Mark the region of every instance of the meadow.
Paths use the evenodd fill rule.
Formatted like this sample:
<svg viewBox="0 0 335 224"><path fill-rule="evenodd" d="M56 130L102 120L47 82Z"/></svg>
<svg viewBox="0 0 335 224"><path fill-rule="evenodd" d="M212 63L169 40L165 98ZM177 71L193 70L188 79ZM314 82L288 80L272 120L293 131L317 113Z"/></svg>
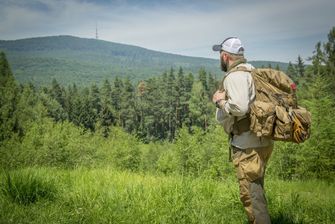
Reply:
<svg viewBox="0 0 335 224"><path fill-rule="evenodd" d="M142 223L247 223L239 199L238 188L234 178L219 180L185 177L178 175L172 176L152 175L122 171L117 171L113 168L93 169L79 168L72 170L39 167L15 170L1 173L0 223ZM285 181L270 179L266 184L270 212L273 223L335 223L335 191L334 184L317 181Z"/></svg>

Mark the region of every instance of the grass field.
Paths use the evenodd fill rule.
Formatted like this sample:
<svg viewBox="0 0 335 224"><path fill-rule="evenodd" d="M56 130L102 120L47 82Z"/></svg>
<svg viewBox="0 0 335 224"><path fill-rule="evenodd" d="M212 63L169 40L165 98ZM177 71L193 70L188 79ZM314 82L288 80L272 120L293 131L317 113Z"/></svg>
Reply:
<svg viewBox="0 0 335 224"><path fill-rule="evenodd" d="M210 224L217 223L247 223L242 207L239 201L238 188L234 178L218 181L201 178L196 178L177 176L159 176L116 171L111 168L97 169L88 169L80 168L73 170L63 170L51 168L28 168L9 172L1 171L0 211L0 223L147 223L206 223ZM267 180L266 185L267 193L272 222L277 223L335 223L335 191L334 184L314 181L308 182L287 182L276 180Z"/></svg>

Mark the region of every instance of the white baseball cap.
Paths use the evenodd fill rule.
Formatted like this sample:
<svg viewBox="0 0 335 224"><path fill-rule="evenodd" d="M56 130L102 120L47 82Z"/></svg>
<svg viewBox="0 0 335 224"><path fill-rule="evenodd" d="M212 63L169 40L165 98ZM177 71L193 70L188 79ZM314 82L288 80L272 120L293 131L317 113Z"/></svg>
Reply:
<svg viewBox="0 0 335 224"><path fill-rule="evenodd" d="M212 51L223 51L234 54L239 55L243 55L244 53L244 48L239 38L235 37L230 37L226 39L222 42L222 43L218 45L214 45L212 49L214 50Z"/></svg>

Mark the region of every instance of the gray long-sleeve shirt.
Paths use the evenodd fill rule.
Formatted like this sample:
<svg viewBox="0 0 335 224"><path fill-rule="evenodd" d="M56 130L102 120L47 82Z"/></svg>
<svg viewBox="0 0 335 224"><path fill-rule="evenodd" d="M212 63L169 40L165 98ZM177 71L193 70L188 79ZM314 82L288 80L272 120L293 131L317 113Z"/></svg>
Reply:
<svg viewBox="0 0 335 224"><path fill-rule="evenodd" d="M249 112L250 104L254 101L255 97L255 89L253 80L251 74L248 72L240 71L236 71L229 74L224 80L223 84L225 91L228 96L228 100L224 103L223 109L217 109L216 114L216 119L223 125L224 129L227 133L231 133L236 116L238 121L246 116L245 115ZM256 136L256 134L250 131L241 133L241 135L234 135L232 139L231 144L236 147L243 149L252 148L264 147L273 144L272 140L268 138L261 138ZM248 69L252 69L253 68L252 64L244 63L237 66L242 66Z"/></svg>

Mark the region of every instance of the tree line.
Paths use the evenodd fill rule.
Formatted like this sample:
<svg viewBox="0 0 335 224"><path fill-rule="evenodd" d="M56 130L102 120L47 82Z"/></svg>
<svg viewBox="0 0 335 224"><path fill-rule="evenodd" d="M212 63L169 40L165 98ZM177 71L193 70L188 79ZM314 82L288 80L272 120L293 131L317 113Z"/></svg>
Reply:
<svg viewBox="0 0 335 224"><path fill-rule="evenodd" d="M32 164L40 158L33 153L38 149L46 150L40 153L51 160L46 164L61 164L73 157L72 164L76 164L76 158L87 154L87 158L101 158L95 148L104 147L105 141L113 145L113 139L118 135L128 137L133 136L145 143L155 144L151 142L167 140L175 142L175 146L165 142L166 147L149 147L148 152L142 152L135 146L138 142L134 140L122 150L124 143L120 143L119 150L113 152L113 161L121 166L129 163L130 170L139 166L139 157L146 154L143 164L148 168L158 164L165 173L177 171L191 173L198 172L213 163L220 162L216 158L222 158L221 148L214 148L227 144L224 134L218 131L214 118L215 107L211 102L211 97L221 81L202 68L195 76L191 73L185 75L182 68L165 72L160 76L141 81L135 84L129 79L116 78L112 81L106 80L100 87L94 84L89 87L78 87L74 84L64 87L54 79L50 86L37 87L30 83L22 85L16 82L4 53L0 53L0 156L2 161L14 161L25 149L28 153L21 157L25 164ZM309 59L312 65L304 65L303 59L299 56L296 64L290 63L287 72L298 84L298 102L312 112L312 137L302 145L288 143L276 142L276 150L273 156L274 163L268 168L275 174L286 179L312 177L327 179L335 175L335 161L333 156L335 152L335 122L333 115L335 104L335 28L330 31L327 43L317 43L314 53ZM114 127L119 127L132 135L121 134ZM35 155L28 160L26 155ZM87 138L91 142L83 145ZM108 147L106 146L106 157L108 157ZM221 136L215 136L216 131ZM212 148L205 148L210 144Z"/></svg>
<svg viewBox="0 0 335 224"><path fill-rule="evenodd" d="M75 124L93 132L98 129L102 129L104 136L108 136L111 126L118 126L146 141L167 139L173 140L178 129L184 126L188 127L197 126L206 130L211 122L213 116L214 107L210 102L210 98L212 94L218 86L218 82L212 74L205 71L205 69L200 69L198 76L196 77L191 73L185 75L181 66L177 72L172 67L169 72L165 72L160 76L133 84L129 78L121 79L117 76L112 82L106 79L100 87L94 84L89 87L79 88L74 84L67 87L62 86L54 79L49 87L36 88L33 84L23 85L17 85L14 80L12 85L16 85L15 90L24 96L27 94L31 95L45 107L48 116L54 119L55 123L67 120ZM3 52L2 59L6 67L9 67Z"/></svg>

